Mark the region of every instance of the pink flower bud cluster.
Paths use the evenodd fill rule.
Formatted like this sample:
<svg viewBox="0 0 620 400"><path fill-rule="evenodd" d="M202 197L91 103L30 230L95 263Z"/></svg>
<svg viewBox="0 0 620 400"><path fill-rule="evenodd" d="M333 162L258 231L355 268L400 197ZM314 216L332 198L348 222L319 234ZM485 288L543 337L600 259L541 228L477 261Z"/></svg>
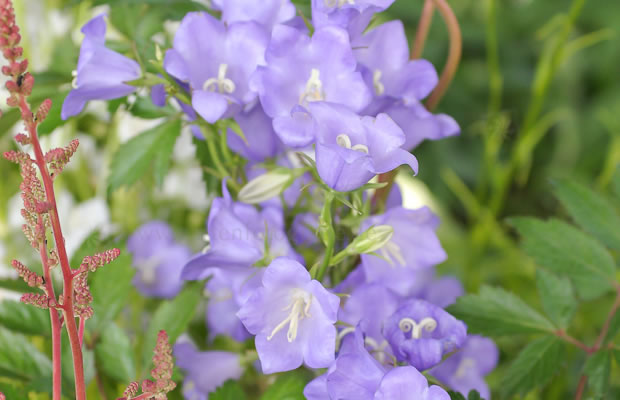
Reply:
<svg viewBox="0 0 620 400"><path fill-rule="evenodd" d="M79 271L83 272L88 271L93 272L104 265L108 264L115 260L120 254L120 249L114 248L105 251L101 253L97 253L94 255L85 257L81 263Z"/></svg>
<svg viewBox="0 0 620 400"><path fill-rule="evenodd" d="M57 302L45 294L26 293L21 296L21 302L32 305L39 308L46 309L57 306Z"/></svg>
<svg viewBox="0 0 620 400"><path fill-rule="evenodd" d="M79 145L79 141L77 139L73 139L68 146L61 148L56 148L49 151L45 154L45 161L47 162L50 169L55 176L59 174L64 168L69 161L72 156L76 151ZM42 105L37 114L38 119L40 115L43 120L49 110L49 108L42 113L43 105ZM51 100L49 104L51 107Z"/></svg>
<svg viewBox="0 0 620 400"><path fill-rule="evenodd" d="M17 260L12 260L11 264L13 268L17 271L18 275L31 287L42 287L45 283L44 278L32 271L27 267L23 264Z"/></svg>
<svg viewBox="0 0 620 400"><path fill-rule="evenodd" d="M137 395L139 390L139 386L138 382L131 382L127 388L123 393L123 395L126 399L130 399L136 395Z"/></svg>
<svg viewBox="0 0 620 400"><path fill-rule="evenodd" d="M0 393L0 400L6 400L6 399L5 395L1 392Z"/></svg>

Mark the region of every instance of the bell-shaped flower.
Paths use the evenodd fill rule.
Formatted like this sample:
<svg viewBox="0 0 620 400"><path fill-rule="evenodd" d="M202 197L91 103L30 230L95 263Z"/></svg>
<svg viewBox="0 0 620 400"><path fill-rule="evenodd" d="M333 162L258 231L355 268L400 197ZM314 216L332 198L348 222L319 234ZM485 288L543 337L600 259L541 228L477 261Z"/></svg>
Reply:
<svg viewBox="0 0 620 400"><path fill-rule="evenodd" d="M490 400L490 389L483 378L496 367L499 357L499 352L497 347L491 339L475 335L467 336L467 340L461 349L430 371L433 376L452 389L461 393L466 396L471 390L477 390L483 399Z"/></svg>
<svg viewBox="0 0 620 400"><path fill-rule="evenodd" d="M460 134L460 128L457 122L453 118L446 114L433 114L426 109L421 103L412 101L406 104L403 102L396 102L381 110L389 115L398 125L402 127L406 138L405 144L402 146L404 149L411 150L418 146L424 140L438 140Z"/></svg>
<svg viewBox="0 0 620 400"><path fill-rule="evenodd" d="M240 342L251 337L236 314L255 289L260 286L264 268L231 268L227 269L213 268L212 274L205 287L205 293L208 299L206 313L209 336L210 340L219 335L226 335Z"/></svg>
<svg viewBox="0 0 620 400"><path fill-rule="evenodd" d="M255 344L263 372L272 373L296 369L304 363L311 368L326 368L334 361L336 337L335 325L340 299L326 289L317 281L312 279L304 266L292 259L283 257L274 260L265 270L262 280L262 286L255 290L237 314L249 332L256 335Z"/></svg>
<svg viewBox="0 0 620 400"><path fill-rule="evenodd" d="M187 14L182 21L174 37L173 48L166 52L164 66L167 72L174 77L189 84L192 97L192 104L197 113L209 123L213 123L220 119L231 115L242 107L254 101L257 95L249 88L248 80L258 65L264 63L264 52L269 39L266 31L260 24L253 22L238 22L227 25L208 14L203 12L193 12Z"/></svg>
<svg viewBox="0 0 620 400"><path fill-rule="evenodd" d="M183 394L186 399L207 399L209 393L214 391L228 380L232 379L236 380L240 378L244 370L242 366L239 354L225 351L211 351L201 352L197 350L193 343L181 340L174 346L173 353L178 367L185 371L185 378L183 386Z"/></svg>
<svg viewBox="0 0 620 400"><path fill-rule="evenodd" d="M207 222L207 238L209 242L209 248L205 252L196 256L187 263L183 271L183 278L189 280L198 280L203 279L212 274L212 268L221 268L229 270L240 268L244 270L260 262L264 266L275 258L280 256L299 257L291 247L284 231L284 219L281 208L268 207L259 212L254 206L237 202L233 202L224 182L223 187L223 197L214 199L211 208Z"/></svg>
<svg viewBox="0 0 620 400"><path fill-rule="evenodd" d="M62 119L66 119L81 112L88 100L108 100L122 97L134 92L136 88L125 83L137 79L141 76L141 70L138 63L120 54L105 47L106 22L103 14L92 19L82 27L81 31L84 35L84 39L81 45L76 74L73 83L73 88L66 97L63 104L61 114Z"/></svg>
<svg viewBox="0 0 620 400"><path fill-rule="evenodd" d="M394 314L387 319L383 328L383 334L390 344L394 355L398 361L405 361L419 370L425 370L433 367L440 363L443 356L461 347L465 342L467 333L465 324L452 316L441 308L423 300L411 299L401 304Z"/></svg>
<svg viewBox="0 0 620 400"><path fill-rule="evenodd" d="M433 385L429 387L427 379L415 368L411 366L395 367L385 374L375 395L374 400L450 400L450 395L443 389L437 385Z"/></svg>
<svg viewBox="0 0 620 400"><path fill-rule="evenodd" d="M384 338L382 332L384 321L397 310L401 298L381 284L375 283L365 284L354 289L339 312L339 320L357 327L365 336L365 344L373 353L376 359L383 363L388 360L391 353L388 342Z"/></svg>
<svg viewBox="0 0 620 400"><path fill-rule="evenodd" d="M137 271L132 282L139 292L145 296L153 297L172 298L179 292L183 284L181 273L184 265L191 257L190 249L174 242L173 233L167 224L157 221L152 221L140 227L129 237L127 245L128 251L133 255L133 266Z"/></svg>
<svg viewBox="0 0 620 400"><path fill-rule="evenodd" d="M319 175L327 185L338 191L351 191L359 188L368 182L377 174L388 172L406 163L417 173L418 164L415 156L401 148L405 138L401 128L388 116L380 113L376 118L368 117L361 117L352 111L341 105L331 103L321 102L309 104L309 109L316 123L316 164Z"/></svg>
<svg viewBox="0 0 620 400"><path fill-rule="evenodd" d="M347 29L353 38L360 35L368 25L375 13L380 12L388 8L395 0L312 0L312 19L313 25L317 28L325 26L338 26Z"/></svg>
<svg viewBox="0 0 620 400"><path fill-rule="evenodd" d="M393 226L394 232L390 241L377 251L377 255L365 254L361 256L363 268L368 282L381 282L403 296L411 295L412 287L419 279L411 279L416 271L429 268L446 260L446 255L435 233L439 220L427 206L416 210L411 210L401 207L390 208L385 214L369 217L360 225L360 234L371 226L382 225Z"/></svg>
<svg viewBox="0 0 620 400"><path fill-rule="evenodd" d="M293 3L289 0L263 0L259 1L253 0L212 0L212 6L221 12L221 20L229 24L234 22L245 21L254 21L259 23L271 30L275 25L286 22L294 18L296 14L296 9Z"/></svg>
<svg viewBox="0 0 620 400"><path fill-rule="evenodd" d="M410 60L408 44L403 24L398 19L383 24L367 32L353 43L354 53L358 61L365 80L376 97L388 97L396 99L402 99L408 102L420 100L428 96L437 84L438 80L437 72L431 63L422 59Z"/></svg>
<svg viewBox="0 0 620 400"><path fill-rule="evenodd" d="M303 147L311 144L314 138L296 139L290 128L283 132L287 125L286 120L297 118L292 114L298 106L305 107L312 102L327 101L344 105L355 111L360 111L371 101L371 95L360 74L356 69L357 63L353 54L347 32L337 27L329 27L315 31L312 37L301 31L288 26L280 25L274 28L271 40L265 54L266 65L258 67L251 80L251 87L258 92L262 106L267 114L273 118L286 119L282 121L274 121L274 127L284 143L290 146ZM300 124L304 121L291 121L288 125L292 123Z"/></svg>
<svg viewBox="0 0 620 400"><path fill-rule="evenodd" d="M257 162L262 162L269 158L275 157L284 150L284 146L276 134L273 128L272 119L265 114L259 103L250 110L237 113L234 118L243 133L244 138L229 128L227 134L227 142L229 147L234 151L250 161Z"/></svg>

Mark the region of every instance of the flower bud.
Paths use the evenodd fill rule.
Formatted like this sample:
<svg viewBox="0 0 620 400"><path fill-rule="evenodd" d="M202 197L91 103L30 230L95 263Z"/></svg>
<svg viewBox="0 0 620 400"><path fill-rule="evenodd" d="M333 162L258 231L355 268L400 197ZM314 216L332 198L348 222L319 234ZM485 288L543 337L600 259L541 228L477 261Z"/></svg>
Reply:
<svg viewBox="0 0 620 400"><path fill-rule="evenodd" d="M244 203L251 204L257 204L277 196L285 190L292 182L295 176L294 172L292 170L284 169L277 169L259 176L253 179L244 186L240 191L238 195L238 200Z"/></svg>
<svg viewBox="0 0 620 400"><path fill-rule="evenodd" d="M372 226L367 230L353 240L346 250L350 254L356 254L371 253L383 247L386 243L390 241L395 230L389 225L378 225L376 226Z"/></svg>

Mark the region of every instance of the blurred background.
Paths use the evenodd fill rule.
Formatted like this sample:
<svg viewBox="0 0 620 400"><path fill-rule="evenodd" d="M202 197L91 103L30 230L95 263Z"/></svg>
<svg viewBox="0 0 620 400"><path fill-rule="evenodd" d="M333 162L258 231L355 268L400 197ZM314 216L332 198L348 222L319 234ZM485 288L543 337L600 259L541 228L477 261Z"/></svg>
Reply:
<svg viewBox="0 0 620 400"><path fill-rule="evenodd" d="M429 204L443 217L439 236L450 258L437 270L460 277L468 292L476 292L481 284L497 285L519 294L529 304L540 307L535 291L533 262L519 250L517 236L508 223L509 216L568 217L552 193L554 179L574 179L604 194L611 190L612 177L620 161L620 2L605 0L451 0L463 33L463 57L458 73L437 111L452 115L463 128L460 137L424 143L414 151L420 163L420 174L415 178L400 176L398 182L407 188L406 199L410 204ZM176 143L171 170L161 183L149 175L130 187L108 192L105 174L117 146L158 123L161 116L150 103L132 97L110 102L92 102L80 116L63 122L60 118L61 103L70 89L82 37L78 27L103 10L109 14L109 47L153 59L154 41L167 48L177 23L187 11L200 9L200 3L187 0L100 1L56 0L15 0L16 12L23 31L25 52L35 73L36 83L32 99L36 103L49 96L55 105L40 131L44 148L61 146L78 136L81 147L66 171L56 182L59 210L70 253L75 254L87 238L123 240L143 223L157 218L171 223L180 240L199 251L211 194L205 185L190 132L183 132ZM0 299L17 299L22 288L7 265L15 257L36 266L36 256L21 233L18 167L0 159ZM571 329L573 336L593 341L609 308L611 297L581 305ZM564 369L546 388L530 393L528 399L566 399L574 390L583 360ZM140 310L154 310L158 305L128 287L127 307L119 322L139 340L143 318ZM448 49L448 36L442 20L436 12L423 55L441 71ZM412 42L423 4L423 0L398 0L378 20L403 19ZM492 389L498 390L502 372L529 338L500 340L501 364L488 378ZM21 128L16 110L7 110L3 99L0 123L0 150L16 148L12 138ZM609 398L620 398L620 368L616 364ZM296 1L304 14L309 15L308 1Z"/></svg>

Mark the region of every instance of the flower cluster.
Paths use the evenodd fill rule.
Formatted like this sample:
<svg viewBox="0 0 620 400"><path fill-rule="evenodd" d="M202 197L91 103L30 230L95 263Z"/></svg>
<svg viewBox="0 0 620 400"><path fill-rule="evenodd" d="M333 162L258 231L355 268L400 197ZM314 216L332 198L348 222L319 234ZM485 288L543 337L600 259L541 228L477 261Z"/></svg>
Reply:
<svg viewBox="0 0 620 400"><path fill-rule="evenodd" d="M447 258L435 232L440 220L429 208L404 209L399 188L372 181L379 174L392 174L402 165L417 173L419 163L411 151L425 139L438 139L457 134L460 128L450 116L431 114L421 102L438 84L437 72L427 60L411 60L403 25L399 20L368 27L373 16L389 7L394 0L312 0L312 26L297 16L290 0L263 1L212 1L215 13L195 12L186 15L175 34L172 47L159 59L160 75L153 79L152 101L160 106L173 99L188 119L195 137L221 145L243 160L233 174L224 164L221 195L213 200L206 223L206 248L190 259L185 247L175 244L171 229L161 222L152 222L138 229L127 243L139 273L134 283L144 295L170 297L179 291L182 280L207 280L204 291L208 298L206 313L209 341L222 334L239 342L253 340L262 373L269 374L303 367L328 370L308 384L304 395L309 399L450 399L443 387L429 385L422 371L435 377L443 386L466 393L473 388L489 399L484 377L497 364L497 349L489 339L468 335L466 326L443 309L464 292L458 280L451 277L436 277L434 267ZM63 106L64 116L79 112L87 99L121 97L135 89L126 82L140 80L140 69L133 61L104 47L105 21L101 15L83 27L84 37L74 90ZM227 379L238 379L251 364L251 355L225 351L201 351L190 341L179 341L173 350L186 374L183 391L187 399L203 399ZM100 59L109 56L105 81L94 77Z"/></svg>

